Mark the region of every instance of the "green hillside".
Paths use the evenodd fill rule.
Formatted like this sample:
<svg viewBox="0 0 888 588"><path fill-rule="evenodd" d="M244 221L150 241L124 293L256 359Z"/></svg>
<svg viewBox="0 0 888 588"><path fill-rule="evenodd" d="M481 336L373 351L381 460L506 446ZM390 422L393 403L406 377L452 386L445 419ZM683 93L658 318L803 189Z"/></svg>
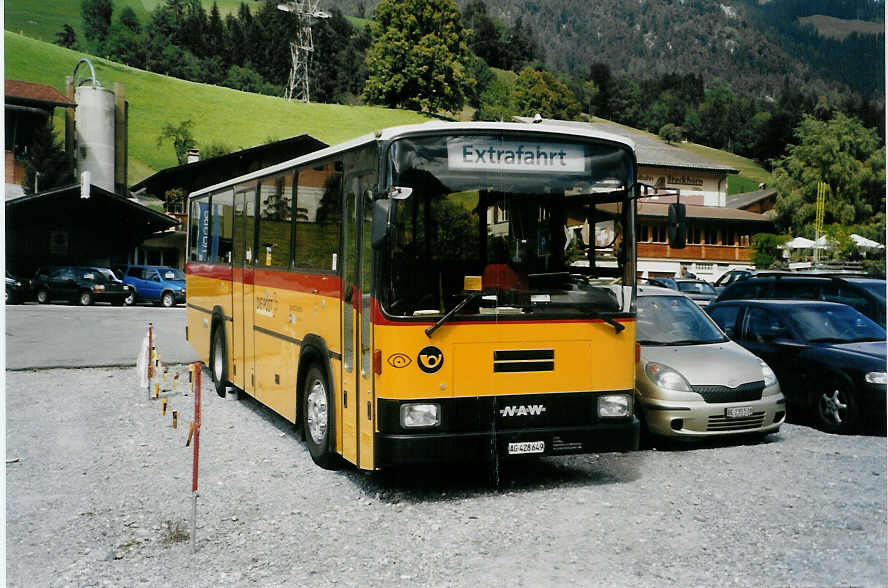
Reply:
<svg viewBox="0 0 888 588"><path fill-rule="evenodd" d="M6 30L22 34L36 39L52 42L65 23L69 25L75 30L79 43L84 43L81 15L81 0L6 0L4 4L4 26ZM121 8L128 6L133 9L142 23L146 23L151 13L164 0L113 0L115 20ZM222 18L228 13L236 13L242 0L216 0ZM214 0L202 0L202 2L208 13Z"/></svg>
<svg viewBox="0 0 888 588"><path fill-rule="evenodd" d="M199 145L218 143L234 148L244 148L305 133L331 144L359 136L380 128L427 121L419 113L371 107L292 103L280 98L258 95L220 87L189 82L139 70L32 39L7 31L5 35L5 78L51 85L64 94L64 78L71 74L79 58L89 57L96 68L98 78L106 88L117 82L124 83L129 107L129 183L134 183L161 169L177 165L174 150L169 143L157 147L157 138L165 124L193 120L192 132Z"/></svg>

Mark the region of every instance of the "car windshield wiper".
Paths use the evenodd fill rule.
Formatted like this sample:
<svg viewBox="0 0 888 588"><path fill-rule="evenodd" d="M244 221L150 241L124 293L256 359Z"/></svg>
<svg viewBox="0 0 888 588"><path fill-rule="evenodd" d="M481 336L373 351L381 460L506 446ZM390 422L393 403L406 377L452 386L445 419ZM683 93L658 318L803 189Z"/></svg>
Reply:
<svg viewBox="0 0 888 588"><path fill-rule="evenodd" d="M435 331L451 318L471 301L482 295L482 292L474 292L468 295L459 303L449 311L442 316L435 324L425 330L425 334L430 338Z"/></svg>
<svg viewBox="0 0 888 588"><path fill-rule="evenodd" d="M597 311L589 309L588 313L594 318L599 319L606 323L614 328L617 334L621 333L625 329L624 325L605 315Z"/></svg>
<svg viewBox="0 0 888 588"><path fill-rule="evenodd" d="M809 342L814 343L843 343L854 342L848 339L836 337L822 337L820 338L809 339Z"/></svg>

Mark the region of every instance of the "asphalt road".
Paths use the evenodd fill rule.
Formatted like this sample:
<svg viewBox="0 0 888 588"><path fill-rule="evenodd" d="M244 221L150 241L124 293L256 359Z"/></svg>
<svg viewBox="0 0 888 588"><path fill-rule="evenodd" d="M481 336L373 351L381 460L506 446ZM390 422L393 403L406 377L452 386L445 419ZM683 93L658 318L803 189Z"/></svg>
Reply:
<svg viewBox="0 0 888 588"><path fill-rule="evenodd" d="M149 323L153 323L161 360L166 364L184 364L198 360L196 352L185 339L185 307L166 308L150 306L116 307L105 305L83 307L54 304L6 305L6 361L8 370L80 367L101 367L134 366Z"/></svg>

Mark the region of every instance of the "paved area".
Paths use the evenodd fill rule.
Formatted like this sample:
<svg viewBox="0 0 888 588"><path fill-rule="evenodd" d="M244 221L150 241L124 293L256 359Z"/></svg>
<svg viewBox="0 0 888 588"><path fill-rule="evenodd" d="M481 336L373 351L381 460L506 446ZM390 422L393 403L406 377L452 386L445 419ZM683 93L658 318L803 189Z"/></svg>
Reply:
<svg viewBox="0 0 888 588"><path fill-rule="evenodd" d="M6 365L8 370L39 369L65 367L109 367L134 365L149 322L154 324L162 361L166 364L183 364L198 360L197 355L185 338L185 307L165 308L149 306L117 307L106 305L83 307L54 304L44 305L26 304L6 306Z"/></svg>

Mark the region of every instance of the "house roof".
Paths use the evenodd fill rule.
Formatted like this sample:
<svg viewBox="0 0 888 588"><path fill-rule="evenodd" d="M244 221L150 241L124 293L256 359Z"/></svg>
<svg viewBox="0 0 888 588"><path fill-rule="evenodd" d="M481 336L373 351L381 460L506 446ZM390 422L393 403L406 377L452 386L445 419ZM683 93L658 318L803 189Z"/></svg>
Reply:
<svg viewBox="0 0 888 588"><path fill-rule="evenodd" d="M67 107L75 107L76 103L70 100L51 86L16 80L5 79L5 100L7 104L16 104L41 105Z"/></svg>
<svg viewBox="0 0 888 588"><path fill-rule="evenodd" d="M743 209L763 200L776 196L777 189L773 188L731 195L726 196L726 207L738 209Z"/></svg>
<svg viewBox="0 0 888 588"><path fill-rule="evenodd" d="M721 207L685 204L686 219L734 221L773 224L773 220L767 215L743 210ZM637 217L642 218L656 218L661 219L668 218L669 203L656 203L637 201ZM596 207L610 214L617 214L619 204L601 204Z"/></svg>
<svg viewBox="0 0 888 588"><path fill-rule="evenodd" d="M233 152L224 155L164 169L132 185L129 190L135 194L143 190L160 198L171 188L183 188L187 194L226 180L306 154L325 148L327 144L307 134L298 136Z"/></svg>
<svg viewBox="0 0 888 588"><path fill-rule="evenodd" d="M549 125L560 125L594 129L600 131L629 138L635 143L637 160L640 166L659 167L732 174L740 173L737 169L717 163L703 157L666 143L660 139L648 133L603 119L595 118L591 122L567 121L548 119L542 121ZM515 117L514 120L527 123L531 123L533 119L529 117Z"/></svg>

